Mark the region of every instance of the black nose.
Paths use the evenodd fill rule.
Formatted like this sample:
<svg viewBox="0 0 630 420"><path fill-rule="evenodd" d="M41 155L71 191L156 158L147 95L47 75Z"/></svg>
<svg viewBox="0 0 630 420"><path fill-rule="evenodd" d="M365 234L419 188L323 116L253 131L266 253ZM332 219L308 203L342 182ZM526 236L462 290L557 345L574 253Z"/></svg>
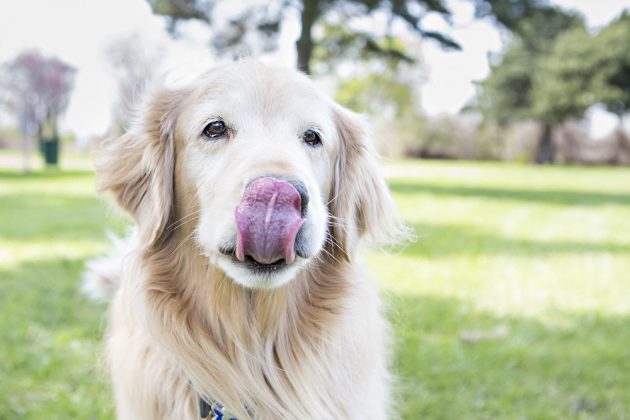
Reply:
<svg viewBox="0 0 630 420"><path fill-rule="evenodd" d="M305 217L309 200L308 190L303 182L291 176L286 175L272 174L268 175L264 175L250 180L247 184L248 185L260 178L270 177L285 181L291 184L296 189L300 196L301 200L301 216Z"/></svg>
<svg viewBox="0 0 630 420"><path fill-rule="evenodd" d="M291 183L295 188L298 192L301 198L301 216L304 217L306 213L307 206L309 201L308 193L306 187L303 182L296 180L292 180L288 179L287 182Z"/></svg>

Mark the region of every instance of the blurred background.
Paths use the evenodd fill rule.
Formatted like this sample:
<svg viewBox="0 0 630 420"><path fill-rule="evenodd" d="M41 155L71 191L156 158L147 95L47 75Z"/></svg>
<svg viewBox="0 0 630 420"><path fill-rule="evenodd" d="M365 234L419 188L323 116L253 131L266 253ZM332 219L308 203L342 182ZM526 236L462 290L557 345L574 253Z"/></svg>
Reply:
<svg viewBox="0 0 630 420"><path fill-rule="evenodd" d="M129 221L95 197L90 152L99 140L123 132L142 93L154 83L182 84L216 63L251 55L269 63L301 68L342 104L369 116L390 186L405 220L417 232L417 241L385 254L374 252L367 260L381 282L395 336L396 407L404 418L630 418L630 149L630 0L108 0L26 0L0 3L0 418L113 418L112 400L99 354L107 306L90 302L79 292L83 262L110 249L106 230L122 234Z"/></svg>

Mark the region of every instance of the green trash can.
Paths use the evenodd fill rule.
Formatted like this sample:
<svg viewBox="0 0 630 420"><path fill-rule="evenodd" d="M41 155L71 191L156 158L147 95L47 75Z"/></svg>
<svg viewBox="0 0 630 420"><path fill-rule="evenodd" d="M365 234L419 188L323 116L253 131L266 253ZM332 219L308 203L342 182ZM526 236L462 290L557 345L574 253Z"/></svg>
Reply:
<svg viewBox="0 0 630 420"><path fill-rule="evenodd" d="M47 139L43 139L42 144L42 151L44 159L46 165L57 165L59 158L59 140L56 138L51 138Z"/></svg>

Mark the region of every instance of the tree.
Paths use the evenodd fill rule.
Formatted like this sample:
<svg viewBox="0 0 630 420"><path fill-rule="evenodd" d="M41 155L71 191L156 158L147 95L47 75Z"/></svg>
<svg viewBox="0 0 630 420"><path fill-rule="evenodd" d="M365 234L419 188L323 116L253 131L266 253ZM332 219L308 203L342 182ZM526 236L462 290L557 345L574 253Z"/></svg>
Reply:
<svg viewBox="0 0 630 420"><path fill-rule="evenodd" d="M533 119L541 124L541 135L539 140L535 159L537 163L553 162L554 156L552 137L554 126L570 116L581 116L585 109L581 106L565 107L544 93L544 87L555 80L548 70L553 66L553 62L544 63L544 59L549 55L557 38L562 34L572 29L585 31L583 21L579 15L567 12L559 8L546 5L542 2L528 1L524 3L531 8L524 8L517 2L506 0L493 2L506 7L511 4L515 11L512 15L507 8L496 16L509 16L503 18L513 35L503 53L491 61L490 74L479 86L478 105L485 117L503 124L519 120ZM518 15L521 19L511 19Z"/></svg>
<svg viewBox="0 0 630 420"><path fill-rule="evenodd" d="M540 58L533 74L532 99L532 114L545 124L543 133L546 138L539 148L537 159L538 163L554 161L551 134L552 128L570 118L582 118L587 109L595 103L595 97L593 93L595 86L594 80L598 71L598 59L592 48L592 38L584 26L579 26L558 36L551 50Z"/></svg>
<svg viewBox="0 0 630 420"><path fill-rule="evenodd" d="M300 36L296 43L298 68L310 74L311 60L314 48L321 40L314 37L313 30L316 25L326 22L333 14L341 15L344 25L348 28L352 27L349 22L382 13L387 16L388 23L385 34L370 34L360 31L352 31L353 36L363 39L366 45L385 55L392 53L381 40L391 35L389 31L394 21L401 21L417 36L435 41L445 48L459 49L459 45L444 33L424 29L422 21L429 12L436 12L448 21L451 15L443 0L276 0L259 4L250 5L236 16L228 19L228 28L216 35L213 44L220 50L234 48L247 41L247 31L256 31L262 38L267 40L266 49L273 49L283 21L289 8L294 7L299 8L301 25ZM216 0L148 0L156 14L167 16L170 22L170 26L174 31L178 21L196 18L212 24Z"/></svg>
<svg viewBox="0 0 630 420"><path fill-rule="evenodd" d="M501 27L508 30L510 34L520 39L525 49L531 51L538 52L547 50L550 42L554 40L557 36L566 30L582 23L582 18L577 13L571 13L550 5L549 0L474 0L476 7L476 17L481 18L491 18Z"/></svg>
<svg viewBox="0 0 630 420"><path fill-rule="evenodd" d="M630 110L630 50L628 46L630 42L630 14L626 11L594 37L592 50L597 59L597 70L594 74L593 94L597 102L603 103L609 112L614 113L619 120L617 138L617 151L616 158L619 162L623 157L630 158L630 145L623 129L623 118Z"/></svg>
<svg viewBox="0 0 630 420"><path fill-rule="evenodd" d="M533 81L531 76L535 68L535 63L530 58L530 54L517 39L512 41L508 48L498 57L492 57L490 65L490 75L477 86L480 90L477 99L477 106L485 117L504 125L513 121L531 118L531 111L532 107L531 92Z"/></svg>
<svg viewBox="0 0 630 420"><path fill-rule="evenodd" d="M316 72L328 75L335 73L335 69L341 66L351 67L347 64L355 65L359 63L374 71L395 73L401 65L418 65L420 46L412 40L404 42L402 38L387 34L381 37L366 31L356 31L351 30L341 23L326 23L322 25L323 35L312 51L310 68Z"/></svg>
<svg viewBox="0 0 630 420"><path fill-rule="evenodd" d="M20 124L20 129L24 138L25 170L29 169L26 165L30 151L30 139L36 135L40 144L40 149L44 154L46 164L56 164L58 160L58 147L59 143L58 126L58 119L67 107L74 81L75 69L54 57L46 57L35 51L28 51L20 54L12 61L2 67L2 87L5 92L7 104L16 114Z"/></svg>

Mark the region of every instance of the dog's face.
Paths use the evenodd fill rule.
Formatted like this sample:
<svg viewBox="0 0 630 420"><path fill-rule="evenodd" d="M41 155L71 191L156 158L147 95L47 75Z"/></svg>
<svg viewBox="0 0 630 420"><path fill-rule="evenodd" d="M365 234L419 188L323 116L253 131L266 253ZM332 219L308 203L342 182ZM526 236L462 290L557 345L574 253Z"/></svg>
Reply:
<svg viewBox="0 0 630 420"><path fill-rule="evenodd" d="M207 257L237 282L247 287L262 288L276 287L295 277L297 271L320 253L324 245L328 224L327 203L333 181L333 169L340 145L330 101L317 92L305 77L286 70L280 73L264 68L237 68L232 72L212 72L183 107L177 122L177 153L183 176L176 180L176 190L185 188L184 184L194 186L199 215L194 237Z"/></svg>
<svg viewBox="0 0 630 420"><path fill-rule="evenodd" d="M300 269L321 260L324 252L334 262L349 258L357 240L366 233L379 238L395 230L392 201L378 172L360 120L321 94L309 79L295 71L266 67L257 62L243 61L212 70L191 88L159 94L147 105L144 115L126 136L108 146L110 153L117 154L119 161L105 160L100 167L101 188L113 191L119 203L133 215L148 244L160 244L172 237L172 229L183 225L180 221L195 222L190 236L204 255L236 282L248 288L276 288L295 278ZM122 153L142 153L133 163L121 165Z"/></svg>

